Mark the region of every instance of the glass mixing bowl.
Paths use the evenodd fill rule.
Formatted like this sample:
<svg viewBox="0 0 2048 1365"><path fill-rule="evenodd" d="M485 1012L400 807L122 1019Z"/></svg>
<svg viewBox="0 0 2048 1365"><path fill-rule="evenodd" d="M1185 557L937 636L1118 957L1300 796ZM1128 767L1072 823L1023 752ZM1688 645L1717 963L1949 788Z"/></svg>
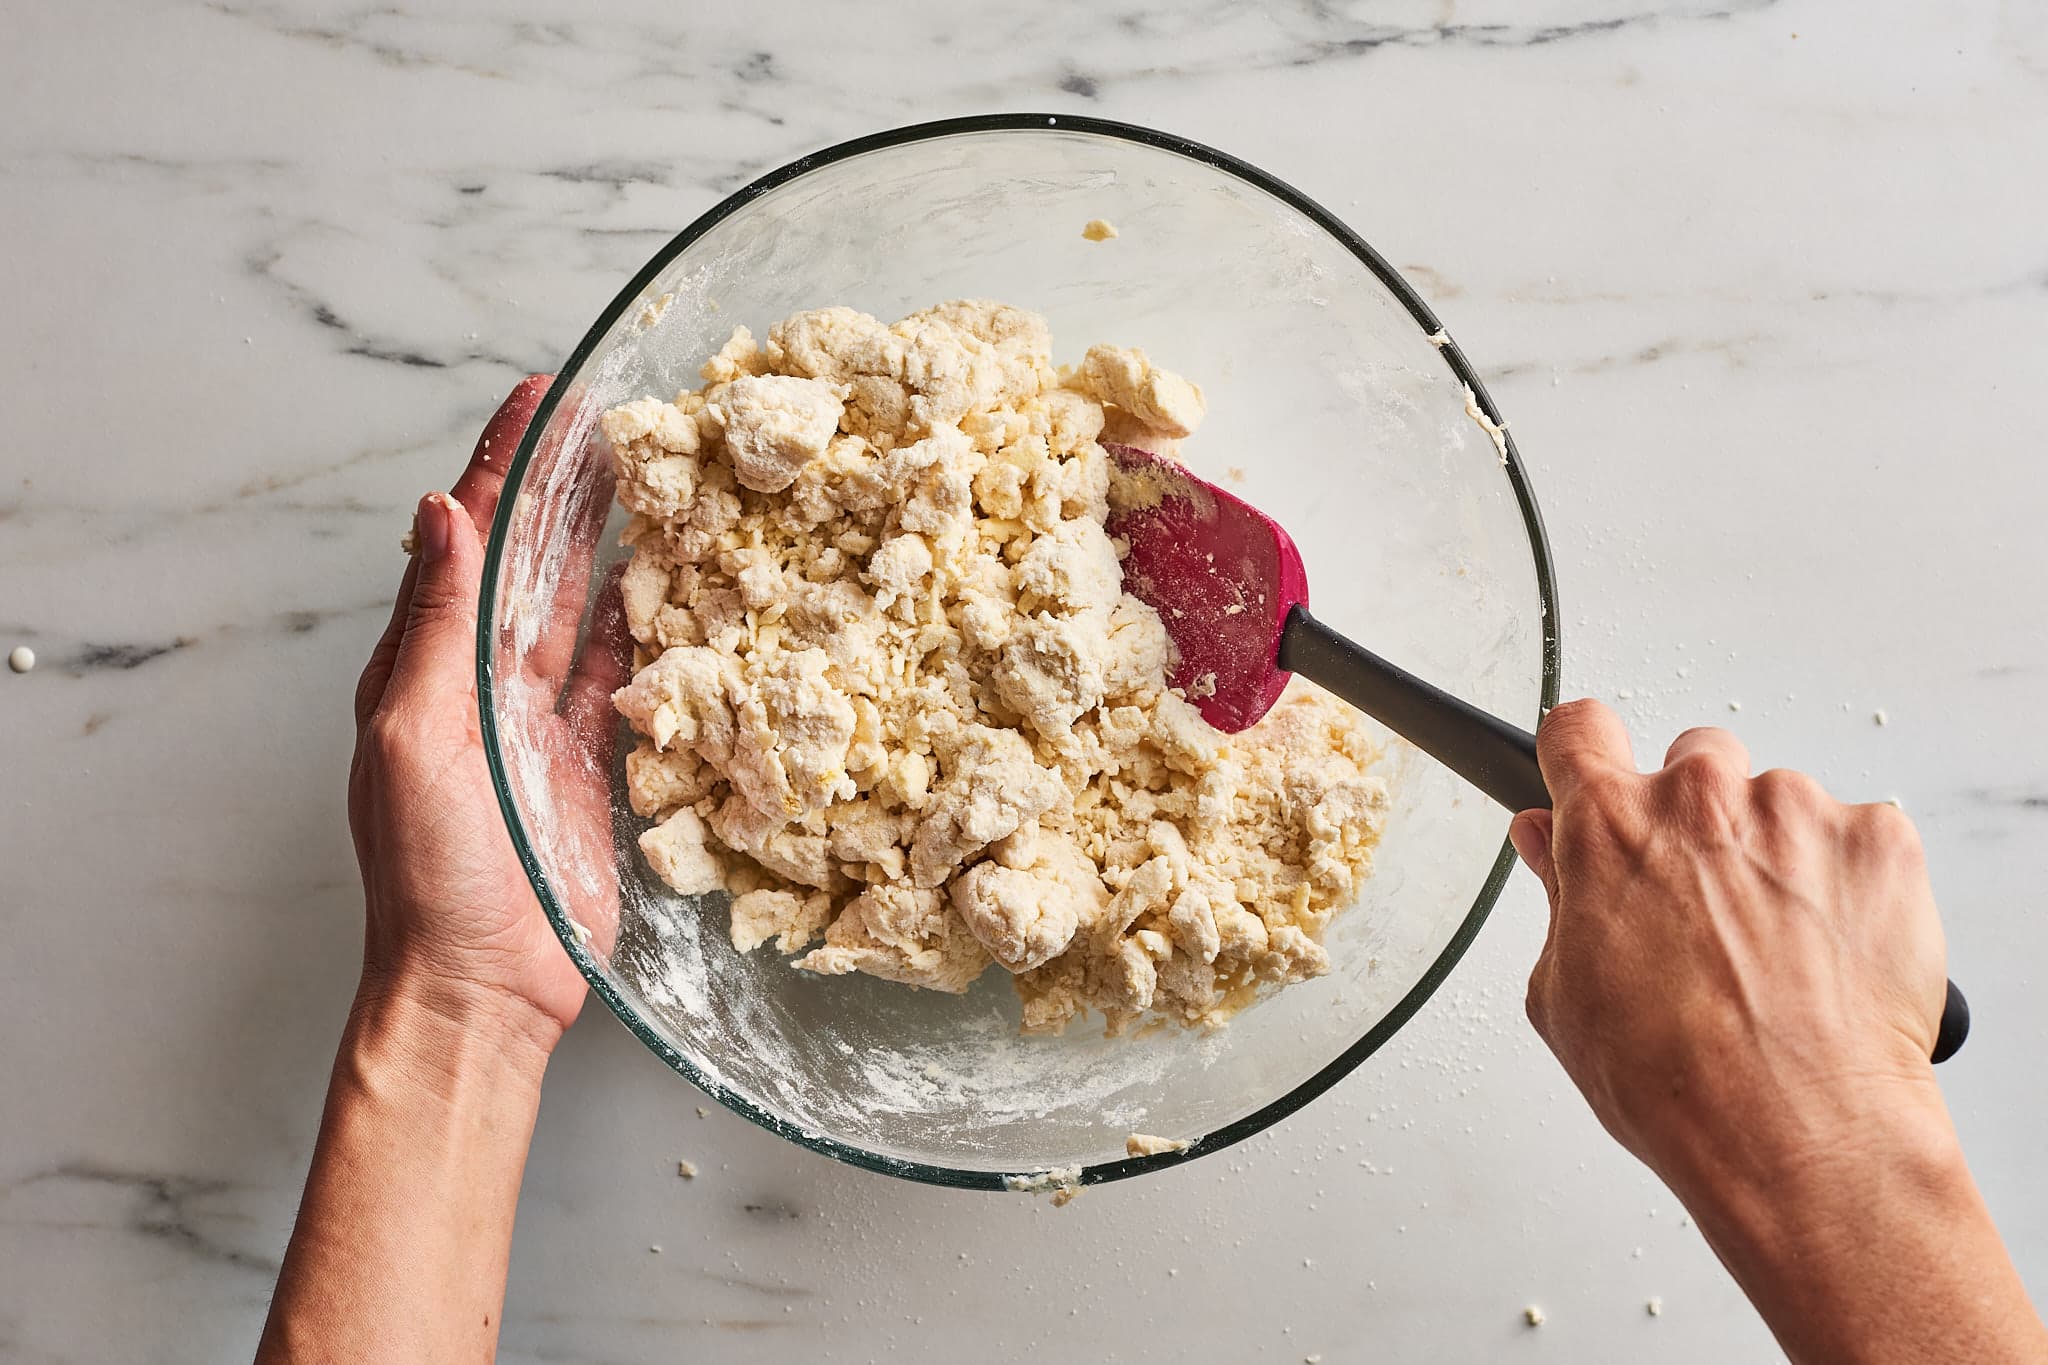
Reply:
<svg viewBox="0 0 2048 1365"><path fill-rule="evenodd" d="M1328 932L1331 972L1257 1003L1223 1030L1105 1039L1098 1023L1055 1037L1019 1037L1019 1010L1005 974L993 969L962 997L797 971L773 951L734 952L719 895L697 903L669 893L643 866L618 764L598 774L561 751L556 691L568 640L587 631L603 566L623 555L598 415L617 402L697 386L697 367L740 322L757 332L798 309L844 303L890 320L949 297L990 297L1045 313L1063 364L1099 340L1136 346L1206 389L1210 416L1184 453L1198 473L1225 479L1290 530L1304 552L1319 617L1497 715L1532 725L1557 692L1556 612L1548 550L1523 468L1467 411L1499 418L1469 364L1418 294L1346 225L1287 185L1228 155L1149 129L1067 116L1011 115L933 123L865 137L804 158L751 183L683 230L615 298L569 357L516 452L489 544L478 643L483 736L509 830L547 915L598 996L634 1034L688 1080L771 1131L858 1166L937 1184L995 1189L1038 1171L1096 1184L1215 1151L1272 1124L1326 1089L1381 1046L1439 986L1480 928L1511 866L1504 813L1419 752L1391 740L1381 765L1392 801L1373 876ZM1124 1139L1135 1130L1191 1142L1187 1151L1127 1159ZM1101 217L1121 231L1105 243L1084 239L1083 225Z"/></svg>

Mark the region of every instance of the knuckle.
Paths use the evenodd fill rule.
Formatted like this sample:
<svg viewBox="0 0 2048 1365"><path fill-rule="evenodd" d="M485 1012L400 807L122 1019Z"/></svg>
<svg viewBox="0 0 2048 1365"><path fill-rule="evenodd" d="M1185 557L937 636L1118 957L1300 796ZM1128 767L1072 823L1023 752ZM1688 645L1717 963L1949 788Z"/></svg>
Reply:
<svg viewBox="0 0 2048 1365"><path fill-rule="evenodd" d="M1721 755L1706 751L1692 751L1683 755L1663 770L1662 780L1686 802L1715 809L1724 809L1734 804L1745 779L1730 766Z"/></svg>
<svg viewBox="0 0 2048 1365"><path fill-rule="evenodd" d="M1661 819L1670 825L1670 832L1699 847L1718 847L1733 840L1744 825L1743 812L1750 799L1749 780L1720 754L1698 750L1681 756L1657 775L1655 802Z"/></svg>
<svg viewBox="0 0 2048 1365"><path fill-rule="evenodd" d="M1719 788L1729 775L1726 766L1718 755L1704 750L1692 750L1682 755L1666 766L1663 772L1674 784L1690 787Z"/></svg>
<svg viewBox="0 0 2048 1365"><path fill-rule="evenodd" d="M414 727L404 715L385 706L372 714L363 728L363 748L366 756L373 761L387 765L404 757L414 746Z"/></svg>
<svg viewBox="0 0 2048 1365"><path fill-rule="evenodd" d="M1580 698L1559 703L1546 714L1539 728L1547 728L1555 732L1564 732L1582 728L1597 717L1604 708L1600 702L1592 698Z"/></svg>
<svg viewBox="0 0 2048 1365"><path fill-rule="evenodd" d="M1673 739L1668 749L1676 750L1691 743L1707 740L1720 742L1733 737L1719 727L1707 726L1694 726L1683 731Z"/></svg>
<svg viewBox="0 0 2048 1365"><path fill-rule="evenodd" d="M1776 768L1758 775L1754 780L1754 789L1760 801L1780 812L1819 815L1834 803L1819 781L1804 773L1790 769Z"/></svg>
<svg viewBox="0 0 2048 1365"><path fill-rule="evenodd" d="M1863 841L1902 866L1917 867L1924 865L1925 853L1920 834L1914 822L1899 808L1888 803L1877 803L1857 808L1857 821Z"/></svg>

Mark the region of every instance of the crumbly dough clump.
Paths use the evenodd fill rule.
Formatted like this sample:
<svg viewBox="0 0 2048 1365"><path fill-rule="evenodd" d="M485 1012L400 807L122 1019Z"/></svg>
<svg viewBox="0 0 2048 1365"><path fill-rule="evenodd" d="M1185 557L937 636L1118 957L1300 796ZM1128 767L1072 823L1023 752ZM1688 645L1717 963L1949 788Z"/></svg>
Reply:
<svg viewBox="0 0 2048 1365"><path fill-rule="evenodd" d="M1154 1135L1133 1132L1126 1139L1126 1152L1129 1157L1145 1157L1183 1151L1191 1145L1187 1140L1166 1138Z"/></svg>
<svg viewBox="0 0 2048 1365"><path fill-rule="evenodd" d="M1110 464L1098 436L1169 450L1203 419L1201 390L1132 349L1096 345L1078 368L1056 369L1043 318L993 301L950 301L890 324L841 306L796 313L757 340L742 327L702 369L703 388L622 405L604 414L634 552L621 582L638 671L614 702L643 740L627 761L627 785L649 866L678 892L732 891L731 941L744 952L770 942L808 971L866 973L915 986L961 992L994 963L1012 974L1029 1031L1056 1031L1091 1008L1116 1032L1152 1017L1194 1026L1220 1024L1265 986L1300 981L1327 970L1322 931L1369 871L1386 797L1369 769L1378 755L1352 710L1303 684L1247 733L1223 736L1168 681L1176 655L1157 612L1123 591L1119 546L1104 532Z"/></svg>

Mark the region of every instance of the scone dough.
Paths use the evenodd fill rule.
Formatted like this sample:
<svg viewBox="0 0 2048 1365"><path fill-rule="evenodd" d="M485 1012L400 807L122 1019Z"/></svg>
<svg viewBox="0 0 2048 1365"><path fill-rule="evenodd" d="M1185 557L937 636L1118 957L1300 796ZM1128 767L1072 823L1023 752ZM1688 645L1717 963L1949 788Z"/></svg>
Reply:
<svg viewBox="0 0 2048 1365"><path fill-rule="evenodd" d="M1156 611L1123 591L1119 547L1107 534L1105 433L1171 453L1204 417L1202 391L1133 348L1095 345L1075 369L1055 368L1043 318L993 301L958 300L888 323L841 306L795 314L756 339L742 327L702 369L702 388L624 404L603 415L634 550L622 583L637 672L614 702L643 740L627 761L627 788L650 867L677 892L732 891L731 941L744 952L772 942L806 971L865 973L923 988L961 992L994 963L1013 975L1028 1031L1055 1031L1092 1009L1117 1033L1151 1017L1188 1025L1219 1025L1259 991L1325 972L1324 926L1368 874L1387 799L1357 713L1300 683L1251 731L1221 735L1168 683L1175 651Z"/></svg>

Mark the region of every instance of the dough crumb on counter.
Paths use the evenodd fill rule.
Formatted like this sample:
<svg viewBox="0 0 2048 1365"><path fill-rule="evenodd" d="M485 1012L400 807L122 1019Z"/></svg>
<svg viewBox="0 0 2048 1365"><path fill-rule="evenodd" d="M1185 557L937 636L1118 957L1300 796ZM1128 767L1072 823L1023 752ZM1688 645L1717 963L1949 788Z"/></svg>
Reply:
<svg viewBox="0 0 2048 1365"><path fill-rule="evenodd" d="M8 655L7 661L9 669L17 674L25 674L33 670L37 661L37 656L31 647L24 645L14 647Z"/></svg>
<svg viewBox="0 0 2048 1365"><path fill-rule="evenodd" d="M693 1179L699 1174L699 1169L695 1163L686 1159L680 1159L677 1163L677 1175L684 1179Z"/></svg>
<svg viewBox="0 0 2048 1365"><path fill-rule="evenodd" d="M1104 219L1096 218L1088 221L1082 230L1082 237L1093 242L1099 242L1117 238L1120 234L1115 225Z"/></svg>
<svg viewBox="0 0 2048 1365"><path fill-rule="evenodd" d="M1169 683L1177 657L1159 613L1124 589L1120 547L1106 533L1110 463L1102 439L1168 450L1195 431L1207 412L1202 389L1133 348L1094 344L1076 366L1056 367L1044 318L994 301L953 300L890 323L843 306L805 310L755 334L740 326L701 369L701 388L617 405L602 416L633 552L620 583L636 672L613 700L641 740L625 762L627 791L649 867L678 894L731 893L729 939L743 953L771 944L803 970L960 993L993 967L1010 974L1028 1033L1056 1033L1093 1011L1115 1035L1156 1019L1190 1027L1218 1027L1262 993L1327 972L1324 931L1369 874L1387 803L1377 748L1358 712L1298 680L1256 727L1225 736Z"/></svg>
<svg viewBox="0 0 2048 1365"><path fill-rule="evenodd" d="M1546 1320L1545 1314L1539 1306L1531 1305L1524 1308L1523 1316L1526 1324L1530 1327L1540 1327Z"/></svg>
<svg viewBox="0 0 2048 1365"><path fill-rule="evenodd" d="M1426 339L1434 346L1440 349L1447 347L1451 341L1446 330L1439 328L1436 332L1429 334Z"/></svg>
<svg viewBox="0 0 2048 1365"><path fill-rule="evenodd" d="M1126 1154L1131 1157L1144 1157L1186 1150L1191 1144L1186 1140L1172 1139L1134 1132L1126 1138Z"/></svg>
<svg viewBox="0 0 2048 1365"><path fill-rule="evenodd" d="M1647 1300L1645 1307L1647 1315L1654 1317L1661 1316L1663 1309L1663 1301L1660 1296L1654 1296Z"/></svg>

